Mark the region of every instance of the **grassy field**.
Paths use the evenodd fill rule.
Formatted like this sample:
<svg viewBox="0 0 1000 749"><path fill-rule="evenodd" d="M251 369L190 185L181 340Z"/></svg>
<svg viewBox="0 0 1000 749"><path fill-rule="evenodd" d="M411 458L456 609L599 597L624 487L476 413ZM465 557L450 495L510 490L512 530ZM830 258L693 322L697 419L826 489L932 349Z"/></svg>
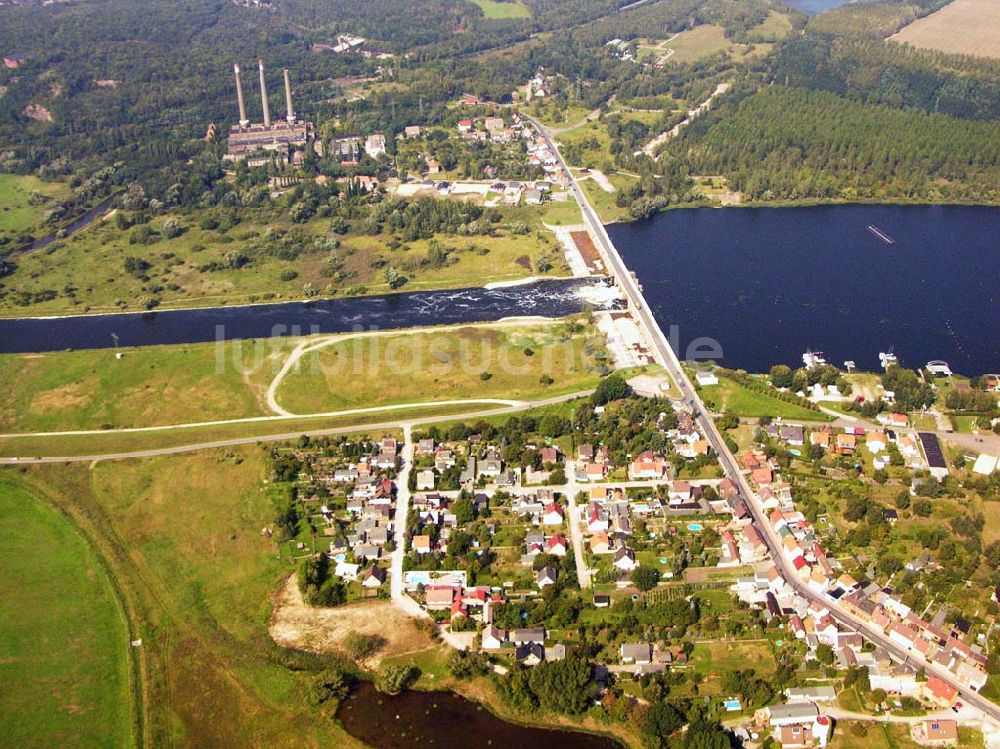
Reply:
<svg viewBox="0 0 1000 749"><path fill-rule="evenodd" d="M1000 27L1000 5L994 0L955 0L936 12L916 20L891 37L893 41L910 44L916 47L933 49L948 53L973 55L984 57L1000 58L1000 36L997 32Z"/></svg>
<svg viewBox="0 0 1000 749"><path fill-rule="evenodd" d="M564 323L520 328L462 328L432 333L349 339L317 351L312 359L303 359L301 368L285 377L276 395L280 405L294 413L311 413L385 404L482 397L531 399L591 388L600 380L593 358L585 352L585 335L568 335ZM543 373L555 380L548 386L540 382ZM603 344L597 343L598 351L604 352ZM482 380L484 372L491 376Z"/></svg>
<svg viewBox="0 0 1000 749"><path fill-rule="evenodd" d="M751 41L756 43L761 42L772 42L780 40L787 36L792 30L793 26L789 15L772 10L766 20L754 28L750 29L748 36Z"/></svg>
<svg viewBox="0 0 1000 749"><path fill-rule="evenodd" d="M28 748L57 746L128 747L134 745L130 704L128 649L129 633L113 589L100 560L68 520L7 472L0 476L0 520L6 532L0 549L0 567L3 571L0 600L0 679L7 686L0 691L0 734L5 745Z"/></svg>
<svg viewBox="0 0 1000 749"><path fill-rule="evenodd" d="M830 420L825 414L807 409L745 388L733 381L720 377L719 384L700 388L702 398L712 401L717 412L728 412L743 417L771 416L792 419L819 421Z"/></svg>
<svg viewBox="0 0 1000 749"><path fill-rule="evenodd" d="M261 528L272 524L276 506L264 479L264 457L258 448L250 447L236 453L209 451L187 456L84 467L34 467L23 480L43 486L62 505L75 513L107 557L113 578L135 603L147 666L149 746L206 747L359 747L356 743L308 703L307 689L313 674L324 666L322 658L280 650L266 634L272 595L289 567L276 556L274 543L260 535Z"/></svg>
<svg viewBox="0 0 1000 749"><path fill-rule="evenodd" d="M7 386L0 398L0 431L36 431L134 427L266 415L262 393L294 341L278 338L261 341L258 346L247 343L239 359L248 365L242 372L233 361L233 349L219 350L214 343L123 349L124 358L116 359L114 350L88 350L34 354L0 355L0 376ZM259 351L260 362L253 363Z"/></svg>
<svg viewBox="0 0 1000 749"><path fill-rule="evenodd" d="M668 59L669 62L681 64L694 62L698 60L730 49L733 45L725 36L723 27L712 24L707 24L694 27L681 33L665 45L665 49L674 50Z"/></svg>
<svg viewBox="0 0 1000 749"><path fill-rule="evenodd" d="M486 18L506 20L513 19L530 18L530 10L525 6L518 2L491 0L469 0L481 8Z"/></svg>
<svg viewBox="0 0 1000 749"><path fill-rule="evenodd" d="M47 207L44 203L32 206L28 201L32 193L37 191L48 200L63 198L69 194L69 188L62 183L46 182L36 177L29 175L0 174L0 237L31 231L42 223Z"/></svg>
<svg viewBox="0 0 1000 749"><path fill-rule="evenodd" d="M690 659L690 667L707 678L700 691L706 694L719 694L716 681L720 672L753 668L760 676L767 676L775 671L775 662L768 643L763 641L712 641L696 643Z"/></svg>
<svg viewBox="0 0 1000 749"><path fill-rule="evenodd" d="M289 353L303 338L272 338L219 345L213 343L127 348L119 360L112 349L0 355L0 376L7 386L0 398L0 433L123 429L271 416L264 394ZM468 326L435 333L395 334L373 338L347 339L302 362L302 370L287 377L280 394L303 413L467 397L502 397L547 396L589 387L596 381L591 358L583 356L583 335L564 336L564 325L558 323L513 330ZM239 434L270 434L298 427L278 421L267 424L205 428L184 433L211 440ZM369 380L337 380L342 373L370 373ZM542 372L548 372L556 381L547 387L538 383ZM405 380L392 379L392 364L407 375ZM113 433L95 438L104 445L117 441ZM488 370L493 376L487 381L480 380L480 373ZM603 351L603 342L594 342L592 351ZM522 350L529 345L537 355L527 356ZM307 425L318 429L319 421Z"/></svg>
<svg viewBox="0 0 1000 749"><path fill-rule="evenodd" d="M591 179L580 180L580 185L586 194L593 208L604 222L627 221L632 219L627 207L619 207L616 203L616 193L608 193L599 185ZM605 174L618 191L636 180L632 177L618 173Z"/></svg>
<svg viewBox="0 0 1000 749"><path fill-rule="evenodd" d="M176 218L185 231L172 239L162 238L152 244L129 244L130 230L119 230L113 221L92 226L43 250L21 257L6 286L13 291L0 300L0 315L51 314L143 309L153 299L163 308L306 299L306 286L319 295L391 293L384 270L390 266L407 279L398 291L474 286L538 275L567 275L562 249L550 234L543 231L515 236L501 227L493 236L437 236L437 241L449 254L445 264L427 265L429 240L414 241L390 250L388 236L348 235L337 250L309 249L293 259L281 259L276 252L265 252L259 247L280 247L284 237L301 237L311 249L313 240L326 238L329 221L320 219L301 226L275 220L270 213L248 211L243 222L225 231L204 229L199 226L200 214L157 217L150 226L158 231L167 219ZM149 264L145 280L122 271L127 256L134 256ZM528 219L537 227L538 212L507 211L513 222ZM254 260L239 269L230 267L228 258L240 251ZM21 294L34 295L54 292L54 298L23 306ZM543 273L535 266L540 255L549 258L551 269Z"/></svg>
<svg viewBox="0 0 1000 749"><path fill-rule="evenodd" d="M542 221L548 225L553 226L559 226L578 225L583 223L582 215L579 207L575 200L571 199L566 201L546 203L542 217Z"/></svg>

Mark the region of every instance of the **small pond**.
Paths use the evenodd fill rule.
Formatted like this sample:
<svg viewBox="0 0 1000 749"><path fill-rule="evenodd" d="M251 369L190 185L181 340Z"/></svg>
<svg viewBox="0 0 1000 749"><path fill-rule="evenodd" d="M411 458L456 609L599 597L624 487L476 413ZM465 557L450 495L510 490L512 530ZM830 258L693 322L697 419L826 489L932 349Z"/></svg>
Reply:
<svg viewBox="0 0 1000 749"><path fill-rule="evenodd" d="M523 726L507 722L495 716L484 707L450 692L431 692L411 690L394 697L377 692L369 682L362 682L340 706L337 717L349 734L375 749L413 749L419 747L432 747L436 749L467 749L474 746L495 749L623 749L622 745L610 738L578 732Z"/></svg>

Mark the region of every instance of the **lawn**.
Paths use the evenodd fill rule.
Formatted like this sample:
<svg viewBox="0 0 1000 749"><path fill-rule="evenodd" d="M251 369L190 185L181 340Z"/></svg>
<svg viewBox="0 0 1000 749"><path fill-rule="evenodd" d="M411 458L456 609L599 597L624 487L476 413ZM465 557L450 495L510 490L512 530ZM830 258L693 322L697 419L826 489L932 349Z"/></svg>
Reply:
<svg viewBox="0 0 1000 749"><path fill-rule="evenodd" d="M0 520L5 530L0 550L0 567L3 571L0 600L0 681L7 686L0 691L0 731L5 745L21 747L82 746L126 747L135 745L132 726L128 648L129 632L113 588L101 561L71 523L9 472L0 475Z"/></svg>
<svg viewBox="0 0 1000 749"><path fill-rule="evenodd" d="M713 403L717 412L727 412L742 417L755 417L766 416L815 421L824 421L830 418L824 414L750 390L727 378L719 377L719 384L702 387L700 391L702 398Z"/></svg>
<svg viewBox="0 0 1000 749"><path fill-rule="evenodd" d="M289 567L277 558L274 542L262 536L259 529L272 525L276 507L265 477L264 454L253 446L234 452L208 451L186 456L100 464L94 468L57 466L31 469L26 479L44 485L66 509L79 513L101 548L107 548L113 577L136 600L147 670L149 746L278 747L358 747L333 723L309 705L306 688L323 663L312 656L279 649L266 633L272 596Z"/></svg>
<svg viewBox="0 0 1000 749"><path fill-rule="evenodd" d="M603 342L579 334L569 335L563 323L512 328L468 327L437 332L355 338L331 345L304 359L300 369L287 375L277 391L278 402L292 413L311 413L386 404L488 397L530 399L593 388L599 380L596 361L587 351L604 352ZM539 381L546 374L555 381L547 386Z"/></svg>
<svg viewBox="0 0 1000 749"><path fill-rule="evenodd" d="M529 18L531 14L529 9L519 2L492 0L469 0L482 9L485 17L489 19L499 19L503 20Z"/></svg>
<svg viewBox="0 0 1000 749"><path fill-rule="evenodd" d="M46 182L36 177L29 175L0 174L0 238L5 234L14 235L24 232L29 232L41 225L48 208L45 202L37 205L30 205L29 200L33 192L39 192L47 202L68 196L70 191L67 185L55 182Z"/></svg>
<svg viewBox="0 0 1000 749"><path fill-rule="evenodd" d="M579 207L575 200L571 198L569 200L557 202L546 202L541 220L546 224L550 226L561 226L578 225L583 223L582 215Z"/></svg>
<svg viewBox="0 0 1000 749"><path fill-rule="evenodd" d="M184 233L171 239L163 237L151 244L130 244L131 230L120 230L113 221L91 226L69 238L17 259L17 268L6 283L10 292L0 302L0 315L52 314L144 309L154 302L161 308L202 306L303 299L310 293L324 296L392 293L385 272L391 266L405 281L396 291L466 287L543 275L565 276L568 272L561 246L547 231L514 235L500 223L491 236L464 237L445 235L435 237L448 256L441 264L428 264L429 240L415 241L390 249L391 236L352 234L339 238L340 248L322 250L313 242L327 240L329 221L321 218L298 226L265 211L245 210L242 223L225 230L200 228L201 213L157 217L149 225L158 232L171 217L179 221ZM277 248L289 237L301 237L306 249L287 256L260 248ZM147 263L146 280L124 271L125 258L131 256ZM241 267L231 268L231 259L241 253L252 261ZM505 209L505 220L522 222L525 213ZM550 269L541 273L535 265L541 256L548 258ZM28 304L23 301L32 295L55 296ZM529 217L529 226L537 226L537 213Z"/></svg>

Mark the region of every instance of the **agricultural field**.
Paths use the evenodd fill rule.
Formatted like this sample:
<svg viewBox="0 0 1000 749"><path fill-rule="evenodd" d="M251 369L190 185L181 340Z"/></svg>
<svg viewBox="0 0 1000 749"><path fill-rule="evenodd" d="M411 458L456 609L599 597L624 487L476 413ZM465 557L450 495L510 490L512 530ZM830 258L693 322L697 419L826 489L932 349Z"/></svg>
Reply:
<svg viewBox="0 0 1000 749"><path fill-rule="evenodd" d="M307 691L313 674L323 667L322 658L280 649L267 634L272 596L291 566L277 557L274 543L259 532L273 522L276 499L264 484L266 460L260 448L252 446L235 451L207 451L187 456L102 464L93 468L56 466L32 469L24 480L44 487L58 505L82 513L97 546L108 550L110 574L134 599L141 618L142 652L151 675L146 716L152 746L285 747L359 746L309 704Z"/></svg>
<svg viewBox="0 0 1000 749"><path fill-rule="evenodd" d="M530 10L519 2L508 0L504 1L500 0L470 0L482 10L485 17L491 19L505 20L516 19L525 19L531 16Z"/></svg>
<svg viewBox="0 0 1000 749"><path fill-rule="evenodd" d="M936 12L914 21L889 38L897 42L948 53L1000 58L1000 36L997 32L1000 27L1000 5L993 0L955 0Z"/></svg>
<svg viewBox="0 0 1000 749"><path fill-rule="evenodd" d="M392 293L385 269L392 266L405 281L394 288L403 291L466 287L543 275L567 275L565 258L554 237L543 231L516 236L502 227L492 236L437 236L437 247L446 254L443 262L427 263L430 240L419 240L391 248L389 236L349 235L334 249L317 249L327 241L329 221L320 219L304 224L268 223L268 217L248 212L245 221L225 229L203 229L198 216L177 215L157 218L151 226L158 231L170 218L179 221L181 234L172 238L161 236L151 244L131 244L132 230L121 230L111 221L91 226L69 238L17 259L17 271L7 279L8 292L0 301L0 315L51 314L144 309L148 307L187 307L302 299L315 294L330 296L347 293L353 295ZM141 272L127 272L123 265L129 256L145 264ZM536 264L543 256L551 267L541 272ZM511 211L520 221L524 212ZM290 249L286 254L280 248L287 243Z"/></svg>
<svg viewBox="0 0 1000 749"><path fill-rule="evenodd" d="M63 515L44 502L9 470L0 475L0 520L5 528L4 541L0 548L0 568L4 569L0 605L0 679L7 687L0 691L0 732L6 745L30 748L63 745L121 747L133 746L128 640L130 634L108 575L96 553Z"/></svg>
<svg viewBox="0 0 1000 749"><path fill-rule="evenodd" d="M0 174L0 238L30 231L41 224L44 218L47 202L68 196L70 191L67 185L56 182L47 182L30 175ZM32 194L38 192L44 201L32 206L31 200Z"/></svg>

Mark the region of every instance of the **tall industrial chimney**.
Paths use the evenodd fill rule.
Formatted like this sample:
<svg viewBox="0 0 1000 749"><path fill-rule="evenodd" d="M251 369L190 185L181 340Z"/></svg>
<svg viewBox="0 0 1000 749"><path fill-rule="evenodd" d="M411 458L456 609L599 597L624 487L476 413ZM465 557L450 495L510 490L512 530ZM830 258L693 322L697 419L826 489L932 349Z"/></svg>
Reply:
<svg viewBox="0 0 1000 749"><path fill-rule="evenodd" d="M249 125L249 121L246 115L245 104L240 75L240 69L238 64L234 64L234 69L240 117L239 123L241 128L245 128Z"/></svg>
<svg viewBox="0 0 1000 749"><path fill-rule="evenodd" d="M270 128L271 123L266 88L264 68L262 60L259 60L259 75L262 100L264 124L265 128Z"/></svg>
<svg viewBox="0 0 1000 749"><path fill-rule="evenodd" d="M286 119L289 124L294 124L295 120L295 116L293 106L289 75L288 69L283 69L286 100Z"/></svg>

